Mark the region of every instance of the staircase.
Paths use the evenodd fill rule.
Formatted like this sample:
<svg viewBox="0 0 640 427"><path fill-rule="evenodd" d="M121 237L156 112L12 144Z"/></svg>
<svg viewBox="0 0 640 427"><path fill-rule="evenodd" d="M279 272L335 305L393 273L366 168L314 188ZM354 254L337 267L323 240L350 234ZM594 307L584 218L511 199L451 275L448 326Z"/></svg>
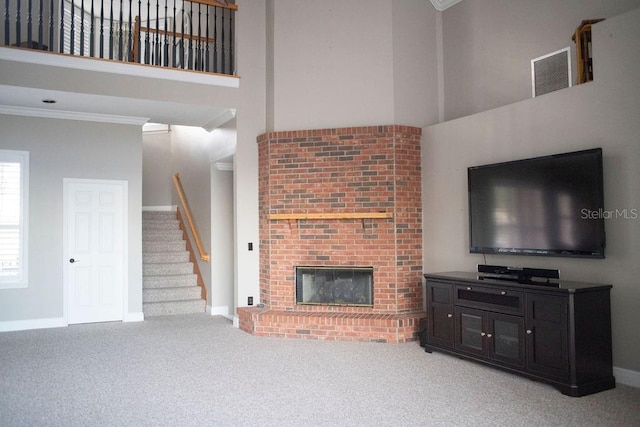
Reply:
<svg viewBox="0 0 640 427"><path fill-rule="evenodd" d="M198 285L198 278L194 271L194 266L190 259L190 254L175 212L161 211L144 211L142 224L143 234L143 316L169 315L205 312L206 301L201 298L201 289Z"/></svg>

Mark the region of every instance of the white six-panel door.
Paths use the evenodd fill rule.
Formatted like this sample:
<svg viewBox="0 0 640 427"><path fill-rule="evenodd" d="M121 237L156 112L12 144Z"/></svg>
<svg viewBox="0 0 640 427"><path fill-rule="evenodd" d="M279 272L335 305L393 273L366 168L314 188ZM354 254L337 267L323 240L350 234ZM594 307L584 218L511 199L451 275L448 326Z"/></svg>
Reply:
<svg viewBox="0 0 640 427"><path fill-rule="evenodd" d="M67 322L71 324L123 320L123 314L125 295L125 261L127 181L64 179L65 261L65 283Z"/></svg>

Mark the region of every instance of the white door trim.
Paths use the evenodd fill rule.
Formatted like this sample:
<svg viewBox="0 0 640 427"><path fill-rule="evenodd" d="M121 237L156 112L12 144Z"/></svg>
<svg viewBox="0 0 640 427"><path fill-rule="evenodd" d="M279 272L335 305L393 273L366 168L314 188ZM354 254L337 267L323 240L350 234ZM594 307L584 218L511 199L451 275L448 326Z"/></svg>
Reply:
<svg viewBox="0 0 640 427"><path fill-rule="evenodd" d="M88 179L74 178L63 178L63 257L62 261L63 265L63 317L65 325L68 325L68 273L67 264L70 257L68 252L67 233L68 229L67 225L68 217L68 213L66 207L69 195L69 185L77 183L80 184L105 184L121 186L123 193L123 199L122 203L123 213L123 241L123 293L122 297L123 307L122 320L124 321L128 319L129 272L129 266L128 262L129 258L128 250L129 246L128 241L129 234L128 227L129 222L128 217L128 181L121 180Z"/></svg>

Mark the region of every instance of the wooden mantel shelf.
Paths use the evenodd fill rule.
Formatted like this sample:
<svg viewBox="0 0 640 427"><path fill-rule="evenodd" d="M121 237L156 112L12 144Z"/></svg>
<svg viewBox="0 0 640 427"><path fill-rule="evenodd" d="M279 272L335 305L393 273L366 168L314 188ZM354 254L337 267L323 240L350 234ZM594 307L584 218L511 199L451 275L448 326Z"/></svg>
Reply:
<svg viewBox="0 0 640 427"><path fill-rule="evenodd" d="M363 212L359 213L302 213L280 214L269 214L269 220L298 220L321 219L329 220L338 219L380 219L393 218L393 213L389 212Z"/></svg>

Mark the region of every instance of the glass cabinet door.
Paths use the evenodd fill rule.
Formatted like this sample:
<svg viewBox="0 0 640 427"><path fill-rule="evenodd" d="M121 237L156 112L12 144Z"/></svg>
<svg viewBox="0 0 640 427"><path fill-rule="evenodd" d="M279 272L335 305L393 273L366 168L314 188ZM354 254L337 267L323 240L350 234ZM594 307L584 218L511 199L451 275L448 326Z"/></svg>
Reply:
<svg viewBox="0 0 640 427"><path fill-rule="evenodd" d="M477 310L462 308L456 308L456 315L457 325L456 332L456 347L461 350L480 355L484 353L484 338L486 334L484 330L484 319L486 314Z"/></svg>
<svg viewBox="0 0 640 427"><path fill-rule="evenodd" d="M524 366L525 361L524 348L524 320L518 317L493 313L488 313L489 329L487 332L489 357L504 362L520 366Z"/></svg>

